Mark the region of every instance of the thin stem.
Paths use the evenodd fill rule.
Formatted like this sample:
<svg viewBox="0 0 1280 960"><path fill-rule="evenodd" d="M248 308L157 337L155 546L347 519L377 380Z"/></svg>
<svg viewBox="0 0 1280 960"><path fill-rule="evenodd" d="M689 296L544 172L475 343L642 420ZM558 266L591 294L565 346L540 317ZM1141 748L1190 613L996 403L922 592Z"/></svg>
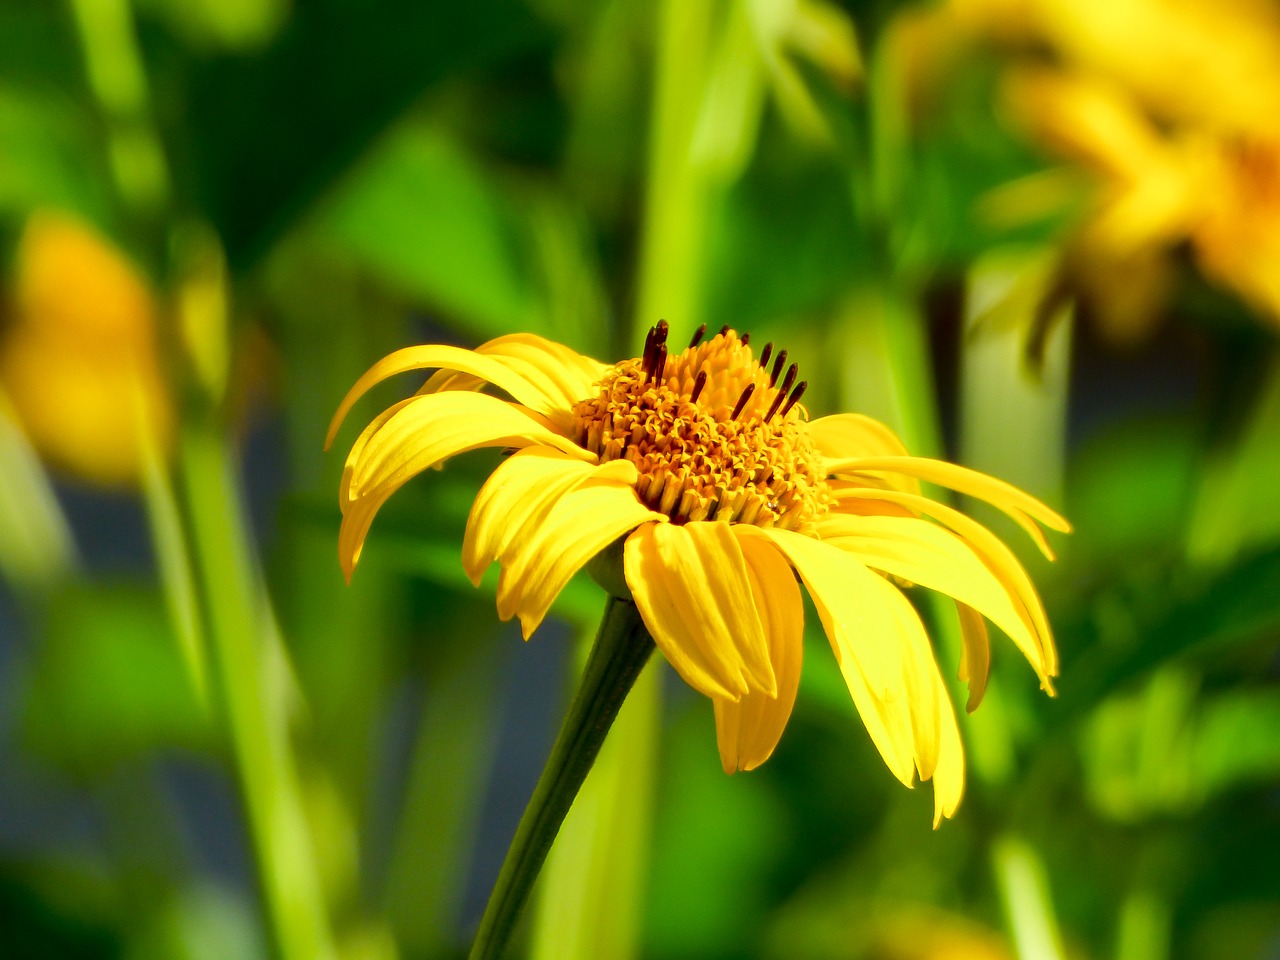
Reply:
<svg viewBox="0 0 1280 960"><path fill-rule="evenodd" d="M282 960L325 960L336 956L287 726L287 717L268 685L270 651L262 624L265 606L245 537L243 517L225 437L208 416L186 424L181 450L191 537L206 614L217 701L240 782L275 951Z"/></svg>
<svg viewBox="0 0 1280 960"><path fill-rule="evenodd" d="M632 601L610 597L578 690L512 842L485 911L470 954L470 960L496 960L501 956L527 901L546 856L624 700L655 647Z"/></svg>

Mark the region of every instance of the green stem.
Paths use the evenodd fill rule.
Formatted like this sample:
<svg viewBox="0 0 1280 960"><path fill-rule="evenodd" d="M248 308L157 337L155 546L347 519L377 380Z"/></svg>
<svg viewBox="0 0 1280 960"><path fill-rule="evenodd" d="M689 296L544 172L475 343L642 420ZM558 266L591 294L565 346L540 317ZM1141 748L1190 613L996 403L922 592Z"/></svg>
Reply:
<svg viewBox="0 0 1280 960"><path fill-rule="evenodd" d="M284 710L270 684L272 651L262 624L267 614L245 533L243 514L224 435L207 415L187 423L182 439L182 467L193 547L205 609L218 708L224 720L241 787L276 955L283 960L327 960L335 956L325 903Z"/></svg>
<svg viewBox="0 0 1280 960"><path fill-rule="evenodd" d="M655 647L632 601L610 597L578 691L512 842L485 911L470 954L470 960L495 960L500 957L527 901L544 860L624 700Z"/></svg>

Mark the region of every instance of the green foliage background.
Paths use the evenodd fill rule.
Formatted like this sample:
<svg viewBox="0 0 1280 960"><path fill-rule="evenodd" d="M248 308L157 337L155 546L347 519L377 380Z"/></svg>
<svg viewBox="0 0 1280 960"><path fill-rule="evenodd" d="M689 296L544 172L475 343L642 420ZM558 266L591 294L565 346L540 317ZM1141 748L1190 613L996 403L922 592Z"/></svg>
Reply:
<svg viewBox="0 0 1280 960"><path fill-rule="evenodd" d="M173 459L136 492L99 492L30 460L11 428L0 440L0 956L71 957L460 958L552 734L603 600L584 577L565 592L552 623L527 646L493 613L493 579L473 591L457 559L470 500L493 460L474 454L414 482L383 509L349 589L335 560L342 451L322 452L325 424L348 387L376 357L426 338L472 345L505 332L534 331L604 359L634 355L649 323L728 325L785 344L807 373L812 411L861 410L888 421L918 454L945 455L1017 482L1061 508L1076 526L1055 566L1026 560L1046 599L1063 659L1058 698L1048 699L1000 636L988 702L962 722L971 772L958 817L931 832L929 785L907 793L887 773L861 727L820 634L811 637L797 713L769 764L731 779L719 772L710 707L656 663L628 707L554 854L516 954L542 958L1078 958L1232 960L1280 956L1280 382L1275 333L1185 265L1153 339L1117 354L1069 297L1039 359L1027 357L1051 262L1085 199L1013 228L979 215L987 192L1046 164L999 116L991 58L958 66L925 124L911 106L908 69L884 38L907 4L827 7L858 55L843 65L788 48L785 19L813 6L774 2L275 0L0 1L0 243L8 260L29 213L52 207L82 216L129 254L163 302L173 302L210 261L228 309L211 335L230 355L225 382L199 373L219 349L190 340L171 316L161 333L183 425ZM955 625L922 597L946 672L955 672ZM416 385L395 383L359 405L360 420Z"/></svg>

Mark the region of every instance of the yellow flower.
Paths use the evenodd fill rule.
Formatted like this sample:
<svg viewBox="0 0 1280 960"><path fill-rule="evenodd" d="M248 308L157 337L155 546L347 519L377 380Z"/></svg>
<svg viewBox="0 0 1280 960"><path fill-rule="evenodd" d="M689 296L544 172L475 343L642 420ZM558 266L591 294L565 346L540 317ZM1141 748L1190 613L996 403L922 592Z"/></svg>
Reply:
<svg viewBox="0 0 1280 960"><path fill-rule="evenodd" d="M748 338L727 328L676 353L669 351L665 322L651 329L642 357L608 366L530 334L501 337L472 350L432 345L400 349L373 366L345 397L329 430L329 444L353 403L374 384L397 373L439 367L417 394L383 412L358 437L347 459L341 483L340 560L349 578L376 511L407 480L450 456L481 447L518 448L497 467L474 501L463 544L463 564L474 583L495 559L501 566L496 601L501 618L518 617L527 639L572 575L621 537L625 583L657 647L686 682L713 700L720 756L726 772L755 768L771 755L791 712L801 672L803 604L795 571L813 600L854 702L880 754L901 782L935 779L935 823L955 810L963 789L963 756L956 720L921 620L898 584L909 581L954 597L965 637L961 676L969 682L971 710L982 697L989 663L984 615L1011 637L1049 691L1058 661L1040 599L1012 552L982 525L920 493L921 479L984 499L1010 515L1049 553L1037 522L1066 532L1067 522L1034 498L998 480L949 463L910 456L887 427L854 413L808 420L795 365L769 344L755 357ZM487 383L508 394L510 400L478 392Z"/></svg>
<svg viewBox="0 0 1280 960"><path fill-rule="evenodd" d="M0 342L0 383L32 444L48 461L88 481L111 487L137 483L141 460L139 430L145 424L158 448L168 447L172 431L172 415L156 341L156 303L141 276L120 251L78 219L57 211L38 211L28 220L18 246L14 303L16 318Z"/></svg>
<svg viewBox="0 0 1280 960"><path fill-rule="evenodd" d="M1087 170L1097 187L1094 208L1068 244L1068 270L1087 292L1105 332L1120 342L1141 340L1150 331L1168 293L1175 252L1186 243L1205 277L1233 291L1270 325L1280 329L1280 42L1280 11L1272 4L1243 0L950 0L943 29L961 28L1019 46L1006 86L1013 115L1036 141Z"/></svg>

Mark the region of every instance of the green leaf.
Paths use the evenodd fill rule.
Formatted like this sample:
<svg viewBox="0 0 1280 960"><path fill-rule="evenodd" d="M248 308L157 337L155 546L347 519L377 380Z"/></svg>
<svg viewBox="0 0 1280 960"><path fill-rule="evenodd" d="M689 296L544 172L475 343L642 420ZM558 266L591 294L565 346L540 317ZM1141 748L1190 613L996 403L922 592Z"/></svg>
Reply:
<svg viewBox="0 0 1280 960"><path fill-rule="evenodd" d="M389 136L339 189L319 215L317 225L324 237L405 294L464 322L477 335L487 338L513 330L538 328L540 318L520 243L516 211L481 168L446 134L416 126L404 126Z"/></svg>
<svg viewBox="0 0 1280 960"><path fill-rule="evenodd" d="M479 0L466 4L415 3L410 0L312 0L296 5L292 16L270 46L251 56L221 56L202 61L192 72L180 115L168 119L185 132L179 165L192 173L205 210L223 236L233 267L251 264L428 86L485 66L543 42L545 34L524 5L513 0Z"/></svg>
<svg viewBox="0 0 1280 960"><path fill-rule="evenodd" d="M204 748L209 742L209 728L173 639L163 601L156 591L128 581L108 584L76 584L67 587L51 605L46 635L38 651L24 702L23 727L30 748L50 760L84 773L106 769L116 761L162 747Z"/></svg>

